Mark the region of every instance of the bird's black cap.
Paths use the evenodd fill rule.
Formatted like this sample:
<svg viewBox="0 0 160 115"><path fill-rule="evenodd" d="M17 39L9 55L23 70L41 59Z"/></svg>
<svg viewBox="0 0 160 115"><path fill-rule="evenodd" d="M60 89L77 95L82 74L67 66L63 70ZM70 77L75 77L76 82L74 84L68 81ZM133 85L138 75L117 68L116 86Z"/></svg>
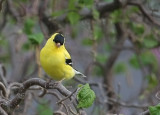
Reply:
<svg viewBox="0 0 160 115"><path fill-rule="evenodd" d="M62 46L64 43L64 38L61 34L57 34L54 39L53 41L56 43L60 43Z"/></svg>

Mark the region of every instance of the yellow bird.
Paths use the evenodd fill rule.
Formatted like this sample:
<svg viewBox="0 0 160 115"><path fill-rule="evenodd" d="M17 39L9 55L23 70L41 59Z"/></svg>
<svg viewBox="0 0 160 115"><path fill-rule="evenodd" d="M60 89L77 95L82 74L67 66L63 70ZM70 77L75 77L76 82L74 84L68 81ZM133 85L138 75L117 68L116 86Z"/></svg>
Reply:
<svg viewBox="0 0 160 115"><path fill-rule="evenodd" d="M72 62L70 54L69 54L64 45L65 41L65 39L63 35L58 33L56 33L50 37L43 48L42 49L40 53L40 61L41 65L44 70L49 76L55 80L61 81L62 80L66 79L70 79L76 75L74 74L78 74L84 76L82 77L86 77L84 75L76 70L72 67Z"/></svg>

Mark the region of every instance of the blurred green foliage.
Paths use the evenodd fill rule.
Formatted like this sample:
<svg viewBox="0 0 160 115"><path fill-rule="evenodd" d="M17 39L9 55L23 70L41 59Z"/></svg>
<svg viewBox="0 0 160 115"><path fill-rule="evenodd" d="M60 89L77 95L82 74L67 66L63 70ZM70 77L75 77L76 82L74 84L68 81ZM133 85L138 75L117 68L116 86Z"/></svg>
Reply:
<svg viewBox="0 0 160 115"><path fill-rule="evenodd" d="M138 13L139 12L139 8L135 6L133 6L128 10L127 11L128 15L135 13Z"/></svg>
<svg viewBox="0 0 160 115"><path fill-rule="evenodd" d="M107 60L107 55L105 54L98 54L96 57L96 61L102 64L104 64Z"/></svg>
<svg viewBox="0 0 160 115"><path fill-rule="evenodd" d="M65 8L64 10L60 10L58 11L52 12L52 15L50 15L54 18L55 18L62 15L66 12L67 12Z"/></svg>
<svg viewBox="0 0 160 115"><path fill-rule="evenodd" d="M53 115L53 109L52 111L49 105L46 104L48 103L45 104L39 104L37 110L38 113L36 114L41 115Z"/></svg>
<svg viewBox="0 0 160 115"><path fill-rule="evenodd" d="M80 15L77 13L73 11L72 11L67 14L69 15L67 15L69 20L72 25L73 25L77 24L80 19Z"/></svg>
<svg viewBox="0 0 160 115"><path fill-rule="evenodd" d="M103 1L109 2L113 2L113 0L105 0Z"/></svg>
<svg viewBox="0 0 160 115"><path fill-rule="evenodd" d="M160 104L159 104L155 106L150 106L149 109L150 115L160 115Z"/></svg>
<svg viewBox="0 0 160 115"><path fill-rule="evenodd" d="M102 70L103 69L98 66L94 66L93 69L93 70L92 74L98 76L103 76L104 71Z"/></svg>
<svg viewBox="0 0 160 115"><path fill-rule="evenodd" d="M150 90L150 91L154 89L152 88L155 88L158 84L158 80L155 74L153 73L151 73L151 74L147 76L148 82L148 90Z"/></svg>
<svg viewBox="0 0 160 115"><path fill-rule="evenodd" d="M92 46L93 42L94 41L90 39L92 38L86 38L82 40L82 44L86 46Z"/></svg>
<svg viewBox="0 0 160 115"><path fill-rule="evenodd" d="M111 13L111 19L113 23L116 23L121 21L122 18L123 20L122 15L122 10L120 8L119 10L115 10L115 11Z"/></svg>
<svg viewBox="0 0 160 115"><path fill-rule="evenodd" d="M103 33L101 27L100 26L95 24L94 26L93 35L95 40L98 40L102 38L103 37Z"/></svg>
<svg viewBox="0 0 160 115"><path fill-rule="evenodd" d="M28 38L31 43L31 44L35 45L38 45L42 43L44 37L42 33L38 33L34 34L28 35Z"/></svg>
<svg viewBox="0 0 160 115"><path fill-rule="evenodd" d="M155 71L158 69L157 59L156 58L151 51L144 51L146 52L142 52L138 57L135 55L134 55L130 58L130 62L129 60L131 66L137 69L141 68L140 67L139 61L140 61L143 67L144 66L151 66L152 70ZM139 57L139 60L138 59Z"/></svg>
<svg viewBox="0 0 160 115"><path fill-rule="evenodd" d="M33 30L32 30L35 24L35 21L33 19L29 18L25 19L24 23L24 27L23 30L25 34L26 32L26 35L29 35L33 33Z"/></svg>
<svg viewBox="0 0 160 115"><path fill-rule="evenodd" d="M132 23L131 21L130 26L131 30L136 34L134 35L140 36L144 33L145 29L143 24L137 23Z"/></svg>
<svg viewBox="0 0 160 115"><path fill-rule="evenodd" d="M92 8L92 7L94 3L94 1L92 0L78 0L79 6L83 7ZM74 1L75 0L73 0L73 1Z"/></svg>
<svg viewBox="0 0 160 115"><path fill-rule="evenodd" d="M156 39L153 34L149 34L145 36L144 35L143 44L144 42L144 47L149 48L153 48L157 46L159 44L157 40Z"/></svg>
<svg viewBox="0 0 160 115"><path fill-rule="evenodd" d="M117 63L114 67L114 72L117 74L125 73L127 70L126 64L121 62Z"/></svg>
<svg viewBox="0 0 160 115"><path fill-rule="evenodd" d="M138 62L137 56L135 55L134 55L130 58L129 62L131 66L137 69L141 68L140 67L139 63Z"/></svg>
<svg viewBox="0 0 160 115"><path fill-rule="evenodd" d="M93 18L96 20L98 20L100 15L98 11L96 10L98 9L93 8L92 12L93 14Z"/></svg>

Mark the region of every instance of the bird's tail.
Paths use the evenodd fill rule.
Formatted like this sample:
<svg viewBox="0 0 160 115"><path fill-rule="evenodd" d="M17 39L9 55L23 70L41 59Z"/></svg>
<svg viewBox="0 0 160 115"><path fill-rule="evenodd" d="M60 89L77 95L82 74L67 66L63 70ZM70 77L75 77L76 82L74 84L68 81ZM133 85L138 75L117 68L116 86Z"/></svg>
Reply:
<svg viewBox="0 0 160 115"><path fill-rule="evenodd" d="M83 77L86 77L84 74L74 69L75 73L75 74L80 75Z"/></svg>

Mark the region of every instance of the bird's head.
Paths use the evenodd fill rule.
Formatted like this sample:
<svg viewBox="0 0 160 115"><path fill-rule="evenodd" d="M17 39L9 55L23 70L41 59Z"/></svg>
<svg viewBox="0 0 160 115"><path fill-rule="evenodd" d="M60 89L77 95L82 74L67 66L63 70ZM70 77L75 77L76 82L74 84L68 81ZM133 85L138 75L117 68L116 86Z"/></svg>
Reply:
<svg viewBox="0 0 160 115"><path fill-rule="evenodd" d="M64 45L65 39L63 35L59 33L55 33L55 34L51 36L50 41L50 42L54 43L54 47L55 45L58 49L59 48Z"/></svg>

